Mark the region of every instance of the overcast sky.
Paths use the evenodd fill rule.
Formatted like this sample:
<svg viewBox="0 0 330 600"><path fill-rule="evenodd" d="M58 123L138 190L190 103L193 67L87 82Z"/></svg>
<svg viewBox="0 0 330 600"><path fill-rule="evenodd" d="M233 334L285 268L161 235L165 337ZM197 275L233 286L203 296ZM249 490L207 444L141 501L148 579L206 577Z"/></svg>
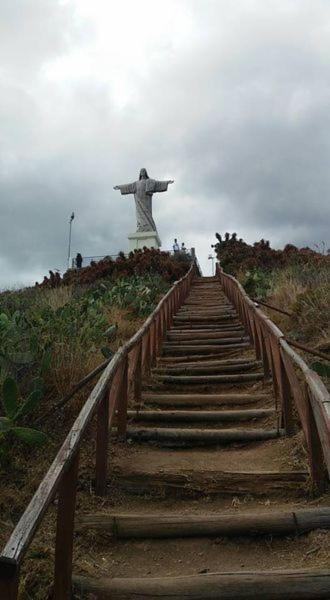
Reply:
<svg viewBox="0 0 330 600"><path fill-rule="evenodd" d="M2 0L0 11L0 287L34 282L51 268L63 269L66 263L69 216L74 211L72 251L88 255L111 254L128 248L127 234L135 229L134 197L116 193L112 186L136 180L140 167L147 167L150 177L176 180L167 192L153 196L154 216L165 249L170 247L174 237L196 248L202 266L210 267L207 258L215 232L235 231L250 242L265 237L277 248L289 242L299 245L329 244L330 124L330 0L119 0Z"/></svg>

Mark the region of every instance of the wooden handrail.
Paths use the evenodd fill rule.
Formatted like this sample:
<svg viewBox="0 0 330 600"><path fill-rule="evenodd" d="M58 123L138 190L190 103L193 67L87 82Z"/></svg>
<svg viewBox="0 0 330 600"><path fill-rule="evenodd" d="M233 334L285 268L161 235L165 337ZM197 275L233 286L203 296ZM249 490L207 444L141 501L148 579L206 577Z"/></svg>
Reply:
<svg viewBox="0 0 330 600"><path fill-rule="evenodd" d="M0 556L0 600L16 600L18 592L19 565L37 530L47 509L57 493L59 492L54 588L54 600L65 600L70 597L71 581L72 542L76 485L64 486L67 473L72 473L77 479L78 455L83 437L93 417L98 414L96 489L104 493L107 466L106 455L108 432L116 407L120 416L120 433L125 436L127 415L127 396L129 388L128 376L128 361L131 357L131 353L138 349L138 354L134 359L135 378L134 385L138 391L143 368L148 369L161 342L160 338L166 330L161 327L163 317L169 319L182 303L189 290L194 274L199 274L194 261L188 271L179 281L175 282L136 334L117 351L101 375L75 421L54 460L11 535ZM142 344L144 339L148 351L142 356ZM67 532L62 540L65 547L61 547L63 531ZM61 567L64 561L65 565L64 574ZM151 342L151 330L153 330L153 342Z"/></svg>
<svg viewBox="0 0 330 600"><path fill-rule="evenodd" d="M330 477L330 395L319 376L311 370L299 354L288 345L292 342L286 339L283 333L255 304L248 296L240 283L232 276L225 273L218 264L217 271L225 292L234 305L251 336L256 350L257 359L262 359L265 373L272 374L275 396L280 403L282 416L282 422L287 433L291 433L293 429L293 421L292 400L294 401L300 418L305 437L313 483L321 491L325 482L324 463Z"/></svg>

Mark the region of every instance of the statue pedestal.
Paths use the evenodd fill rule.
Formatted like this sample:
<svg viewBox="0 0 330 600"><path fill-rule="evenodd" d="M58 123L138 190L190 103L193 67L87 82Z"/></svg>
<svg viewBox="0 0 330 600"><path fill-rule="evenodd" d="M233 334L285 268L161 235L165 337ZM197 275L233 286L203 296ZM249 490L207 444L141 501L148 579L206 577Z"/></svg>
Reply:
<svg viewBox="0 0 330 600"><path fill-rule="evenodd" d="M157 232L158 231L147 231L145 232L135 232L128 235L129 245L129 251L132 251L136 249L143 249L143 247L159 249L161 245L161 241Z"/></svg>

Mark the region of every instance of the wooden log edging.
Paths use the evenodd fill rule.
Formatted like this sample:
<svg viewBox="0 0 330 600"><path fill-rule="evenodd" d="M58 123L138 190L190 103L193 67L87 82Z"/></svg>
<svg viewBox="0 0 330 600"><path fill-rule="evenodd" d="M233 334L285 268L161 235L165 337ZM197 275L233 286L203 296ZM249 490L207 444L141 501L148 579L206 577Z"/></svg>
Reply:
<svg viewBox="0 0 330 600"><path fill-rule="evenodd" d="M239 393L217 394L177 394L145 393L142 398L144 403L169 406L210 406L228 404L249 404L255 402L259 402L268 400L268 396L265 394L252 393L250 394Z"/></svg>
<svg viewBox="0 0 330 600"><path fill-rule="evenodd" d="M268 409L224 410L213 411L215 410L200 410L196 411L178 410L128 410L128 418L134 422L138 421L163 422L176 422L180 421L189 422L221 422L242 421L267 418L276 414L274 409Z"/></svg>
<svg viewBox="0 0 330 600"><path fill-rule="evenodd" d="M82 516L77 524L76 529L80 530L88 528L99 529L117 538L150 538L161 539L165 538L215 536L248 536L271 535L285 536L290 534L300 535L315 529L330 529L330 507L316 507L316 508L279 511L272 511L261 513L238 513L189 515L157 514L152 515L140 514L87 514Z"/></svg>
<svg viewBox="0 0 330 600"><path fill-rule="evenodd" d="M129 493L140 495L149 494L158 494L162 496L175 496L186 498L205 496L243 496L251 494L257 497L267 497L271 495L285 492L299 497L307 494L307 486L309 475L307 471L229 471L213 470L207 473L203 470L184 470L178 473L170 471L158 472L140 471L122 472L118 471L112 477L113 483Z"/></svg>
<svg viewBox="0 0 330 600"><path fill-rule="evenodd" d="M77 592L94 592L101 595L102 599L121 600L154 600L158 598L162 600L181 600L185 599L206 600L289 600L316 600L329 599L330 593L330 570L313 571L309 570L291 571L249 571L233 573L212 573L175 577L139 578L105 578L95 579L75 575L72 581Z"/></svg>
<svg viewBox="0 0 330 600"><path fill-rule="evenodd" d="M202 446L217 445L236 443L242 443L254 441L260 441L278 438L279 436L283 435L283 431L275 429L218 429L176 428L157 428L127 427L127 437L139 443L152 442L165 446L178 447L184 447L200 445Z"/></svg>

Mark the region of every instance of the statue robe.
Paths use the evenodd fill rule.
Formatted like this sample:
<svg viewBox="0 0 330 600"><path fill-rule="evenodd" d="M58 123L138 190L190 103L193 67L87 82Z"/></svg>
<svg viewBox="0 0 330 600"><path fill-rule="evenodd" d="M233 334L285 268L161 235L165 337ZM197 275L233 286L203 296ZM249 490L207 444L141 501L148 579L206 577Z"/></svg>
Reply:
<svg viewBox="0 0 330 600"><path fill-rule="evenodd" d="M152 195L155 193L167 191L169 181L159 181L150 178L146 179L142 179L129 184L118 185L122 195L127 194L134 194L136 208L137 228L137 232L157 231L155 223L152 216Z"/></svg>

